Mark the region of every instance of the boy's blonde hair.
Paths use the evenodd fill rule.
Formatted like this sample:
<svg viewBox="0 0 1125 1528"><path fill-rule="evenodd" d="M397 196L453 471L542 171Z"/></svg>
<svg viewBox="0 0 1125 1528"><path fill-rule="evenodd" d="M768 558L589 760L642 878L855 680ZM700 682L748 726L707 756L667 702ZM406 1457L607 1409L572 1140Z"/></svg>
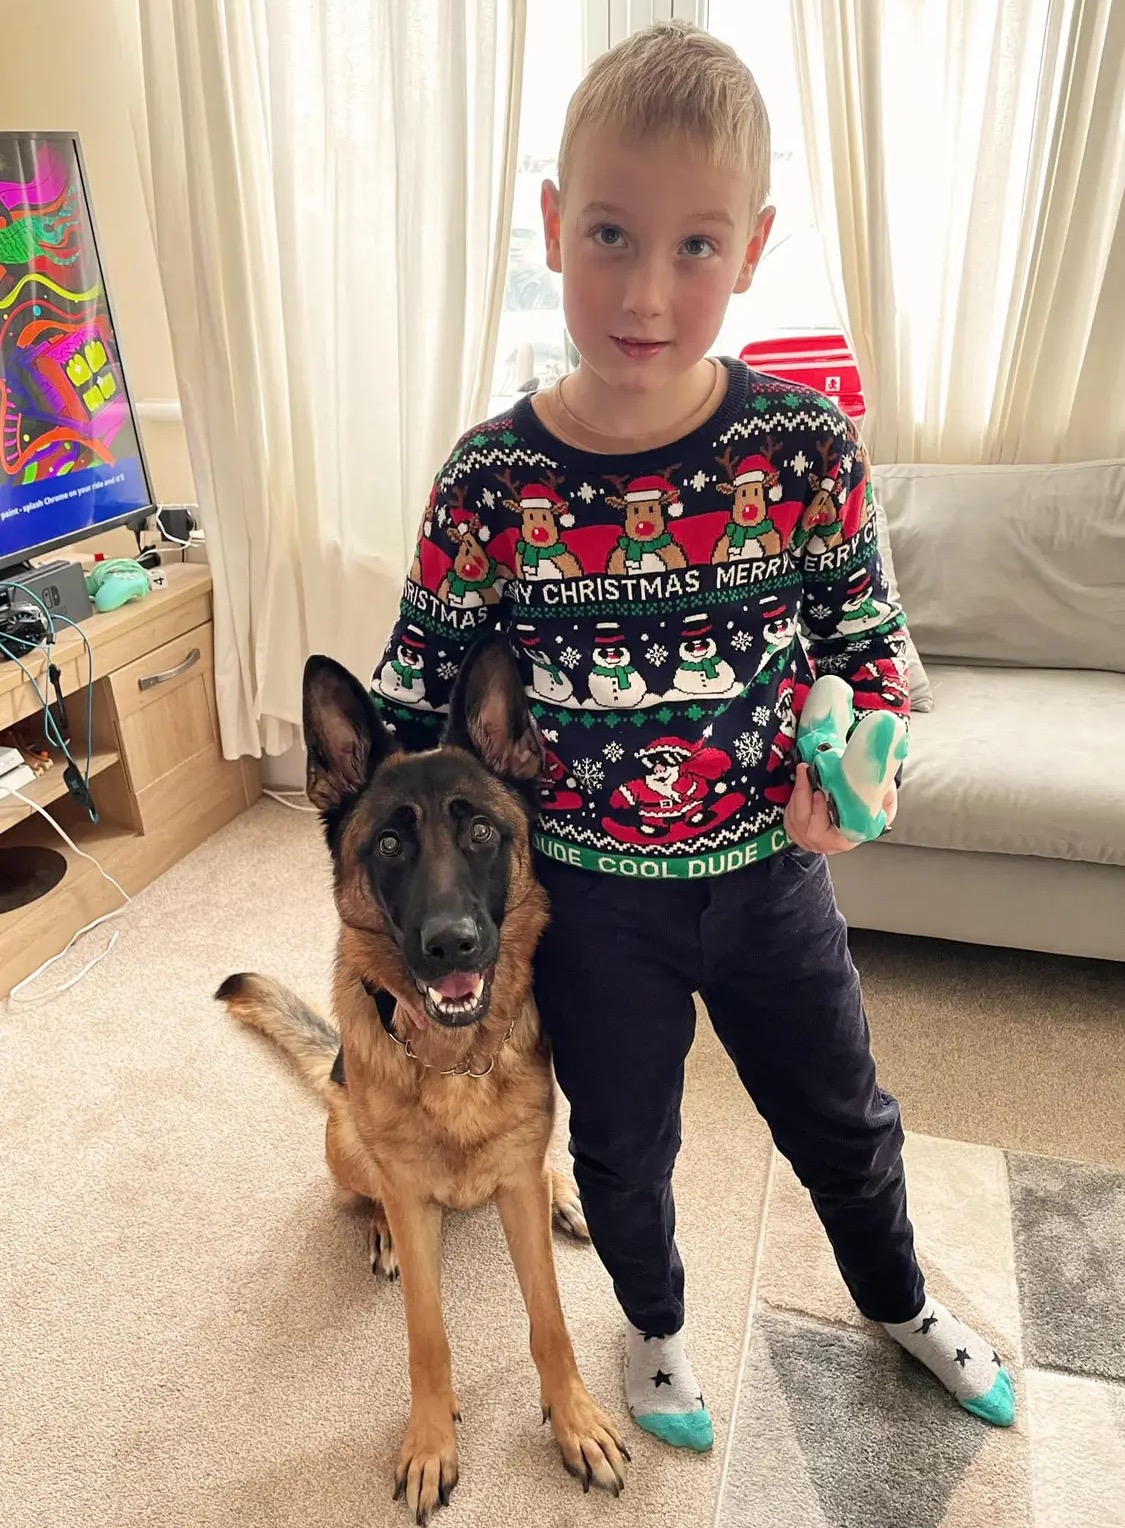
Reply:
<svg viewBox="0 0 1125 1528"><path fill-rule="evenodd" d="M633 34L594 61L568 105L558 162L560 192L565 195L567 174L577 135L586 127L610 127L628 139L682 135L699 147L711 162L747 172L752 186L752 215L764 206L770 179L770 129L764 103L753 76L732 48L700 28L682 22L661 22Z"/></svg>

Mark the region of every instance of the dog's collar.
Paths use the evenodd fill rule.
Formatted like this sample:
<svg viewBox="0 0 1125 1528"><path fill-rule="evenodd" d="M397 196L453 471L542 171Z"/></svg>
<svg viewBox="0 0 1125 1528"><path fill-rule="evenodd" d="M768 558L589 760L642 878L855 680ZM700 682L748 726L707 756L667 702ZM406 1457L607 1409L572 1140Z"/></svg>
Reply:
<svg viewBox="0 0 1125 1528"><path fill-rule="evenodd" d="M395 1043L404 1049L407 1055L427 1069L432 1069L432 1064L425 1061L413 1051L410 1041L402 1041L395 1032L393 1022L397 1001L391 994L364 977L361 984L374 1004L386 1032ZM475 1078L484 1078L493 1070L497 1056L510 1039L515 1027L514 1019L512 1024L483 1071L473 1071L470 1060L457 1067L441 1071L440 1076L467 1076ZM333 1080L344 1084L343 1050L342 1046L332 1072Z"/></svg>

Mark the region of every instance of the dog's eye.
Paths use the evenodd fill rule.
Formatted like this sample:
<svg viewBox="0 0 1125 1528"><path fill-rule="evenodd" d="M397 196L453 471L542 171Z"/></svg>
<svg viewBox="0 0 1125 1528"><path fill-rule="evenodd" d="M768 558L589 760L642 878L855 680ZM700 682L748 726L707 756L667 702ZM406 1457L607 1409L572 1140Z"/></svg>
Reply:
<svg viewBox="0 0 1125 1528"><path fill-rule="evenodd" d="M496 831L492 824L483 818L478 818L472 824L470 830L470 839L475 844L482 845L491 842L496 835Z"/></svg>
<svg viewBox="0 0 1125 1528"><path fill-rule="evenodd" d="M392 832L387 832L380 835L377 842L379 853L387 857L393 857L401 851L401 841L398 835Z"/></svg>

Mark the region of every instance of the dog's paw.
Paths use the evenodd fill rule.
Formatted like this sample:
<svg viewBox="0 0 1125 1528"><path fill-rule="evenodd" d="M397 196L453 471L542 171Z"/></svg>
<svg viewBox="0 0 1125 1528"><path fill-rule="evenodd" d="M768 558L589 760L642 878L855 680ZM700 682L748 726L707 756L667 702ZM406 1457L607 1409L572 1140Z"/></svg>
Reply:
<svg viewBox="0 0 1125 1528"><path fill-rule="evenodd" d="M562 1397L555 1396L544 1402L544 1420L549 1419L567 1471L581 1481L585 1493L594 1485L618 1497L625 1488L624 1467L630 1456L616 1425L601 1409L578 1380Z"/></svg>
<svg viewBox="0 0 1125 1528"><path fill-rule="evenodd" d="M403 1498L417 1525L426 1528L433 1513L440 1507L447 1505L459 1478L457 1447L454 1419L457 1414L456 1402L451 1400L448 1405L439 1404L419 1412L412 1411L411 1422L401 1450L395 1476L394 1501Z"/></svg>
<svg viewBox="0 0 1125 1528"><path fill-rule="evenodd" d="M369 1225L369 1256L373 1275L381 1275L389 1280L397 1280L399 1276L399 1266L390 1229L381 1206L376 1206L372 1212Z"/></svg>
<svg viewBox="0 0 1125 1528"><path fill-rule="evenodd" d="M579 1194L575 1183L566 1175L553 1169L551 1175L552 1211L555 1224L577 1241L589 1241L589 1231L582 1209Z"/></svg>

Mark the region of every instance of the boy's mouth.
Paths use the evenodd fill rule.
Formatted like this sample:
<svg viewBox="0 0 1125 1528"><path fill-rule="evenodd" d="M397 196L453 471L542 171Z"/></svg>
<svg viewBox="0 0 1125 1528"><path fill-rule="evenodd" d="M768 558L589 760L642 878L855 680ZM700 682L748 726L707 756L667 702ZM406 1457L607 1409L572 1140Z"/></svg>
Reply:
<svg viewBox="0 0 1125 1528"><path fill-rule="evenodd" d="M670 342L641 340L623 336L613 336L614 342L623 353L630 358L640 360L653 358L664 351Z"/></svg>

